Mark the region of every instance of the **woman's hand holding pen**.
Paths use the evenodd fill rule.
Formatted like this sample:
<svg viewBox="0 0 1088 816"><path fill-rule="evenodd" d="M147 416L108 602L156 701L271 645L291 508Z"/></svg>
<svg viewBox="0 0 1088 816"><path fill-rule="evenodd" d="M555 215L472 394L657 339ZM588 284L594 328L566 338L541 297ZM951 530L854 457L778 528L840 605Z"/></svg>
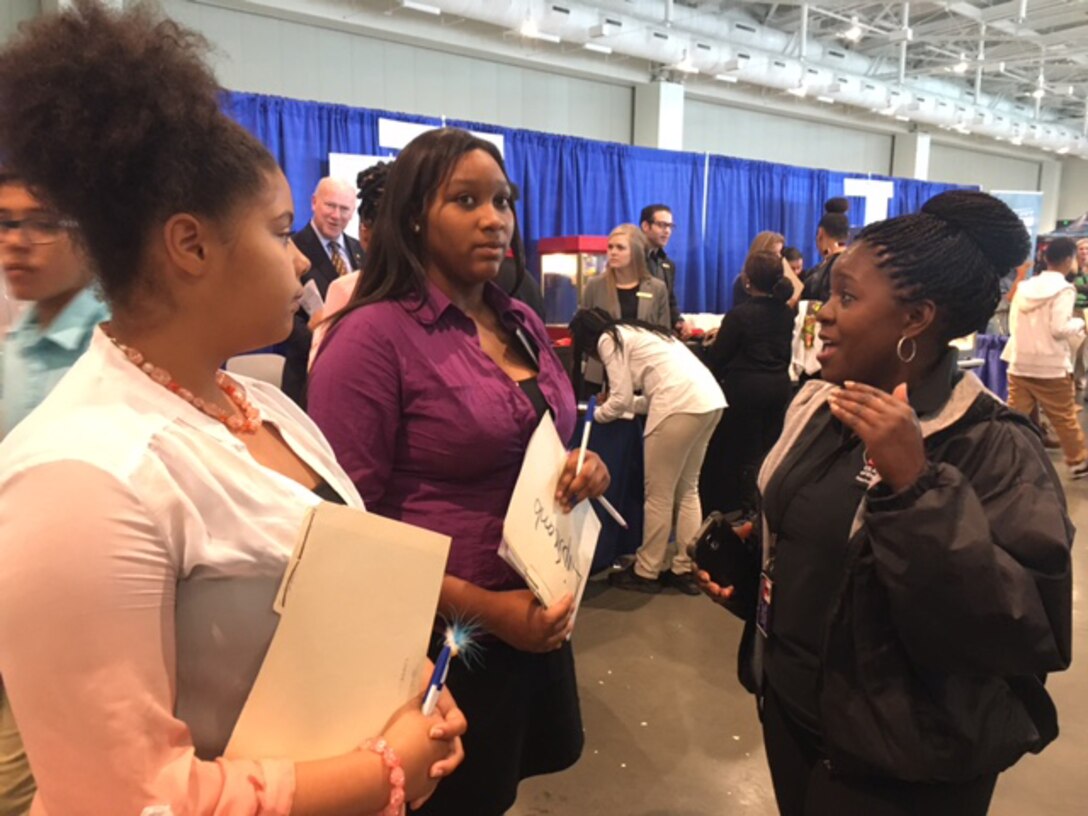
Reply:
<svg viewBox="0 0 1088 816"><path fill-rule="evenodd" d="M572 631L573 596L568 595L550 607L544 607L529 589L496 592L494 600L496 607L491 615L488 628L498 637L509 645L522 651L537 653L553 651L561 647Z"/></svg>
<svg viewBox="0 0 1088 816"><path fill-rule="evenodd" d="M464 716L447 690L439 698L435 713L428 717L420 712L421 696L409 701L392 716L382 735L393 749L405 773L405 794L414 809L421 806L434 791L440 779L452 773L465 757L460 737L466 732L467 724Z"/></svg>
<svg viewBox="0 0 1088 816"><path fill-rule="evenodd" d="M918 419L908 400L907 385L901 384L890 394L868 385L847 381L843 388L833 393L829 399L832 414L857 435L865 446L867 458L880 475L881 479L897 492L912 486L926 469L926 457L922 435Z"/></svg>
<svg viewBox="0 0 1088 816"><path fill-rule="evenodd" d="M606 491L610 483L610 475L607 467L596 453L589 451L585 452L583 465L579 473L578 468L579 449L575 449L569 453L557 485L556 499L560 504L565 512L569 512L577 503L587 498L597 498Z"/></svg>

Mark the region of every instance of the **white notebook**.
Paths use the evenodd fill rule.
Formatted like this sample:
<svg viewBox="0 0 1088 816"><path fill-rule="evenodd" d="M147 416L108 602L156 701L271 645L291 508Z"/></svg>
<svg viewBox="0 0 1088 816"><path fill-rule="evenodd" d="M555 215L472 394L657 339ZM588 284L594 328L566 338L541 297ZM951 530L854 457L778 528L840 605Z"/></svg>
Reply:
<svg viewBox="0 0 1088 816"><path fill-rule="evenodd" d="M549 414L545 414L530 441L504 522L503 532L504 540L499 553L523 578L543 605L550 606L568 593L574 596L576 609L580 601L589 575L601 525L588 500L578 503L569 514L562 512L554 497L558 482L568 455Z"/></svg>

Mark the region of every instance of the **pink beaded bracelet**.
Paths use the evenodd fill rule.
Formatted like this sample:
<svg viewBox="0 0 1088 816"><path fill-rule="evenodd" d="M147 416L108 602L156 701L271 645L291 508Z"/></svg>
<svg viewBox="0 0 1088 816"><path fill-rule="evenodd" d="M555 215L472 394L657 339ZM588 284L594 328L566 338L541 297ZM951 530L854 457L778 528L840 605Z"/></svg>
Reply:
<svg viewBox="0 0 1088 816"><path fill-rule="evenodd" d="M403 816L405 812L405 774L399 759L383 737L366 741L362 747L377 754L381 757L383 766L389 770L389 781L391 789L389 803L380 813L381 816Z"/></svg>

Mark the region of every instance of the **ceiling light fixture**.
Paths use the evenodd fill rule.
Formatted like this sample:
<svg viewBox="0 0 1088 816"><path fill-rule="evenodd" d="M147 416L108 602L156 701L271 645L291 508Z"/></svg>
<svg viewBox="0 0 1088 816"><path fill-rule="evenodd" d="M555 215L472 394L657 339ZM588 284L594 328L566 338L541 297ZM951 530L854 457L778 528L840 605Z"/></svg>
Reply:
<svg viewBox="0 0 1088 816"><path fill-rule="evenodd" d="M436 6L414 0L400 0L399 4L401 8L418 12L437 16L441 14L441 9Z"/></svg>
<svg viewBox="0 0 1088 816"><path fill-rule="evenodd" d="M1035 90L1030 95L1037 100L1043 99L1046 96L1044 67L1041 64Z"/></svg>
<svg viewBox="0 0 1088 816"><path fill-rule="evenodd" d="M819 95L815 98L820 102L826 104L834 104L836 100L829 96L823 95Z"/></svg>
<svg viewBox="0 0 1088 816"><path fill-rule="evenodd" d="M857 16L851 18L851 26L841 33L841 37L846 40L855 43L859 42L863 36L863 32L859 24Z"/></svg>
<svg viewBox="0 0 1088 816"><path fill-rule="evenodd" d="M586 42L583 46L584 49L594 52L609 55L613 53L613 49L611 47L592 42Z"/></svg>
<svg viewBox="0 0 1088 816"><path fill-rule="evenodd" d="M699 71L690 57L687 51L685 49L681 61L674 66L675 69L684 73L693 74L699 73Z"/></svg>
<svg viewBox="0 0 1088 816"><path fill-rule="evenodd" d="M521 35L527 38L534 39L556 44L561 43L561 38L557 35L544 32L540 30L535 20L529 19L522 24L519 30Z"/></svg>
<svg viewBox="0 0 1088 816"><path fill-rule="evenodd" d="M966 60L966 55L961 52L959 62L952 67L953 72L960 74L965 74L969 67L969 66Z"/></svg>
<svg viewBox="0 0 1088 816"><path fill-rule="evenodd" d="M730 74L717 74L713 77L718 81L735 84L740 80L737 76Z"/></svg>

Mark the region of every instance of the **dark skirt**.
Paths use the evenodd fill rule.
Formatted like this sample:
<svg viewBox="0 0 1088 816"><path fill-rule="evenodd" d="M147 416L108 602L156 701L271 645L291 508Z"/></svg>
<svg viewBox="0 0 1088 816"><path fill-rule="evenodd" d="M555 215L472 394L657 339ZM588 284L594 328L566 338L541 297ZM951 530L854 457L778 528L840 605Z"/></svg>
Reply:
<svg viewBox="0 0 1088 816"><path fill-rule="evenodd" d="M427 816L500 816L516 801L518 782L527 777L560 771L573 765L581 754L584 740L571 644L567 643L559 650L544 654L524 653L494 639L487 639L471 666L459 659L452 662L446 683L468 720L468 731L463 739L466 757L461 766L439 785L433 797L417 813ZM442 646L438 637L431 644L430 655L433 660Z"/></svg>

